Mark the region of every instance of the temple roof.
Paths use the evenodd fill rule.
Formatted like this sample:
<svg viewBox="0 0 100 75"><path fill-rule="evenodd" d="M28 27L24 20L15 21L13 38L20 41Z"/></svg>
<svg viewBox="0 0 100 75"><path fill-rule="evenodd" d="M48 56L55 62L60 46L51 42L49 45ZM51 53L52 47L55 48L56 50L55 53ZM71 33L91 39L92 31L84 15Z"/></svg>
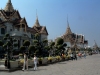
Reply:
<svg viewBox="0 0 100 75"><path fill-rule="evenodd" d="M29 27L28 27L27 26L27 31L29 31L33 33L34 34L38 32L33 28Z"/></svg>
<svg viewBox="0 0 100 75"><path fill-rule="evenodd" d="M68 20L67 19L67 24L68 26L65 34L72 34L72 32L70 28Z"/></svg>
<svg viewBox="0 0 100 75"><path fill-rule="evenodd" d="M37 16L34 26L39 27L40 27L40 24Z"/></svg>
<svg viewBox="0 0 100 75"><path fill-rule="evenodd" d="M40 32L40 33L45 34L49 35L48 34L46 27L44 25L44 28L43 26Z"/></svg>
<svg viewBox="0 0 100 75"><path fill-rule="evenodd" d="M95 40L93 41L95 42L93 47L96 48L98 48L98 46Z"/></svg>
<svg viewBox="0 0 100 75"><path fill-rule="evenodd" d="M19 11L14 9L12 4L11 1L12 0L8 0L7 4L6 4L5 8L0 10L0 17L2 17L0 20L0 24L4 24L4 23L8 22L12 23L15 27L22 27L20 26L21 24L23 28L26 24L26 31L28 31L34 33L39 33L43 34L48 35L48 34L47 30L45 26L41 26L38 19L38 16L36 16L36 20L34 26L31 28L30 26L29 28L27 22L25 18L21 18L20 13L18 12Z"/></svg>
<svg viewBox="0 0 100 75"><path fill-rule="evenodd" d="M11 0L8 0L8 1L5 8L4 7L5 12L13 12L14 11L13 6L11 2Z"/></svg>

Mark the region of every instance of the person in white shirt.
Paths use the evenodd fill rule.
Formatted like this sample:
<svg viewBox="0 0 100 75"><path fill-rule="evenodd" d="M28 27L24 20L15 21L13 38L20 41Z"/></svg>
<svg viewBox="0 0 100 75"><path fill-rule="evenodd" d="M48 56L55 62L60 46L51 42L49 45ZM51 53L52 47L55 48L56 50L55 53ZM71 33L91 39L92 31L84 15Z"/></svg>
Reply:
<svg viewBox="0 0 100 75"><path fill-rule="evenodd" d="M34 70L37 70L37 66L38 60L35 54L34 56L34 60L33 58L34 62Z"/></svg>
<svg viewBox="0 0 100 75"><path fill-rule="evenodd" d="M71 54L70 57L71 55L71 60L73 60L73 53L71 53Z"/></svg>
<svg viewBox="0 0 100 75"><path fill-rule="evenodd" d="M23 72L25 69L25 65L27 70L28 70L28 57L26 53L24 53L24 58L23 69L22 68Z"/></svg>

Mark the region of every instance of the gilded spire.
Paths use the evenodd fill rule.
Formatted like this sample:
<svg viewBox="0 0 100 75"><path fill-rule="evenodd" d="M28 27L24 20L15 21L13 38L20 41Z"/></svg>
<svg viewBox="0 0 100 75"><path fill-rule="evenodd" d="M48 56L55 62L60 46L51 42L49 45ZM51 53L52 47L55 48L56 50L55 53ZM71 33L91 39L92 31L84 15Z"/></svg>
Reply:
<svg viewBox="0 0 100 75"><path fill-rule="evenodd" d="M68 19L68 15L67 18L67 27L66 34L72 34L69 24Z"/></svg>
<svg viewBox="0 0 100 75"><path fill-rule="evenodd" d="M39 27L40 27L39 20L38 20L37 9L36 12L36 21L34 25L34 26Z"/></svg>
<svg viewBox="0 0 100 75"><path fill-rule="evenodd" d="M70 27L69 26L68 17L67 15L67 23L69 29Z"/></svg>
<svg viewBox="0 0 100 75"><path fill-rule="evenodd" d="M98 48L98 46L95 40L93 41L95 42L93 48L96 49Z"/></svg>
<svg viewBox="0 0 100 75"><path fill-rule="evenodd" d="M11 0L8 0L8 3L11 3Z"/></svg>
<svg viewBox="0 0 100 75"><path fill-rule="evenodd" d="M7 12L13 12L14 8L13 10L13 4L12 6L11 0L8 0L8 1L4 10Z"/></svg>
<svg viewBox="0 0 100 75"><path fill-rule="evenodd" d="M95 44L93 45L96 47L98 47L96 41L94 39Z"/></svg>

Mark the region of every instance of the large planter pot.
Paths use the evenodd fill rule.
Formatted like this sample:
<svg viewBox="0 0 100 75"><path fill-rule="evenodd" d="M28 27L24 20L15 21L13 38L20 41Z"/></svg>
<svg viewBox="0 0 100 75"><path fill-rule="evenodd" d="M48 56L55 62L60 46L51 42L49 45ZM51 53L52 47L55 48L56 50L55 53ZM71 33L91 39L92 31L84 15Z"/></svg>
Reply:
<svg viewBox="0 0 100 75"><path fill-rule="evenodd" d="M12 68L16 68L20 65L17 64L20 62L16 61L10 61L10 67Z"/></svg>
<svg viewBox="0 0 100 75"><path fill-rule="evenodd" d="M34 65L34 61L32 59L28 59L28 66L33 66ZM18 63L20 63L17 65L22 66L23 66L24 62L24 59L20 59Z"/></svg>
<svg viewBox="0 0 100 75"><path fill-rule="evenodd" d="M42 64L47 64L48 60L49 59L45 57L45 58L42 59Z"/></svg>
<svg viewBox="0 0 100 75"><path fill-rule="evenodd" d="M44 58L38 58L38 65L42 65L42 59Z"/></svg>
<svg viewBox="0 0 100 75"><path fill-rule="evenodd" d="M71 60L71 56L69 54L67 57L67 60Z"/></svg>
<svg viewBox="0 0 100 75"><path fill-rule="evenodd" d="M5 61L2 61L1 59L0 64L1 65L5 65Z"/></svg>
<svg viewBox="0 0 100 75"><path fill-rule="evenodd" d="M19 67L22 66L23 66L24 60L25 59L20 59L18 63Z"/></svg>
<svg viewBox="0 0 100 75"><path fill-rule="evenodd" d="M62 56L62 61L63 61L67 60L67 56L65 55Z"/></svg>
<svg viewBox="0 0 100 75"><path fill-rule="evenodd" d="M17 68L19 66L18 63L20 61L10 61L10 68ZM0 61L0 65L4 65L5 66L5 61ZM7 67L5 67L5 68L6 68Z"/></svg>
<svg viewBox="0 0 100 75"><path fill-rule="evenodd" d="M48 58L44 57L46 58L38 58L39 65L42 65L47 64L48 60Z"/></svg>
<svg viewBox="0 0 100 75"><path fill-rule="evenodd" d="M55 63L56 61L56 57L53 57L52 59L52 63Z"/></svg>
<svg viewBox="0 0 100 75"><path fill-rule="evenodd" d="M57 62L63 61L62 60L62 58L60 56L56 56L56 58Z"/></svg>
<svg viewBox="0 0 100 75"><path fill-rule="evenodd" d="M34 64L34 61L30 59L28 61L28 65L31 66L35 65Z"/></svg>
<svg viewBox="0 0 100 75"><path fill-rule="evenodd" d="M52 63L52 59L54 59L52 57L48 57L48 64Z"/></svg>

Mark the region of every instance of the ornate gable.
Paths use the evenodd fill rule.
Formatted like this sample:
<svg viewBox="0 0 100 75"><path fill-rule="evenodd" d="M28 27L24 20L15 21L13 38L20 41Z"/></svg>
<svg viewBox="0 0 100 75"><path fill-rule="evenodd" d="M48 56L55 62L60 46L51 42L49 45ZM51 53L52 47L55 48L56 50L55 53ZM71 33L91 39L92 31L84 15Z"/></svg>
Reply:
<svg viewBox="0 0 100 75"><path fill-rule="evenodd" d="M38 27L35 26L33 27L39 34L42 28L42 26Z"/></svg>
<svg viewBox="0 0 100 75"><path fill-rule="evenodd" d="M33 28L29 27L28 28L27 26L27 31L33 33L34 34L38 32Z"/></svg>
<svg viewBox="0 0 100 75"><path fill-rule="evenodd" d="M25 17L20 20L20 24L24 24L28 27Z"/></svg>
<svg viewBox="0 0 100 75"><path fill-rule="evenodd" d="M45 26L43 27L42 28L40 32L41 34L45 34L48 35L48 33L46 27Z"/></svg>
<svg viewBox="0 0 100 75"><path fill-rule="evenodd" d="M3 10L0 10L0 19L3 21L7 21L5 14Z"/></svg>
<svg viewBox="0 0 100 75"><path fill-rule="evenodd" d="M16 10L12 15L12 18L19 19L21 19L21 17L19 13L20 12Z"/></svg>

